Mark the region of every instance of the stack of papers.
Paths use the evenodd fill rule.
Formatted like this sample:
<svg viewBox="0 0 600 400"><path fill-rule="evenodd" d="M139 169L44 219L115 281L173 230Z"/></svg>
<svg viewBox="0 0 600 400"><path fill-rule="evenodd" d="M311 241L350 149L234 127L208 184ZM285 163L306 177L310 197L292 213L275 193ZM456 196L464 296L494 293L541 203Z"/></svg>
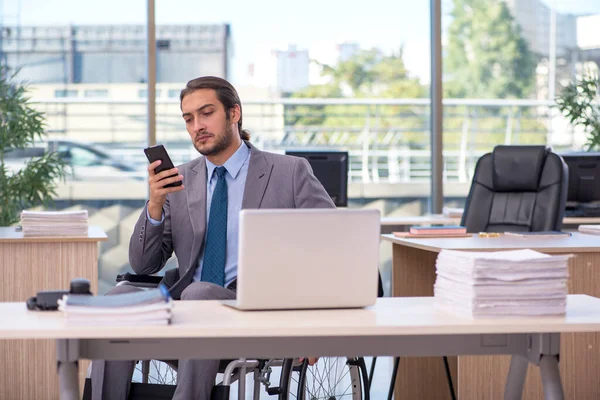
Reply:
<svg viewBox="0 0 600 400"><path fill-rule="evenodd" d="M438 256L436 264L437 277L434 288L435 303L439 308L462 315L474 317L493 316L520 316L563 315L566 311L569 255L557 255L553 256L526 249L511 251L489 252L473 252L442 250Z"/></svg>
<svg viewBox="0 0 600 400"><path fill-rule="evenodd" d="M441 226L411 226L409 232L412 234L437 235L441 235L466 234L467 232L466 227L462 226L450 225L443 225Z"/></svg>
<svg viewBox="0 0 600 400"><path fill-rule="evenodd" d="M461 218L463 214L464 210L463 208L457 208L443 207L442 213L443 212L444 217L455 218Z"/></svg>
<svg viewBox="0 0 600 400"><path fill-rule="evenodd" d="M101 324L106 325L167 325L171 322L173 302L164 286L158 289L144 290L133 293L103 296L79 295L68 295L58 300L59 310L63 312L67 323L73 325Z"/></svg>
<svg viewBox="0 0 600 400"><path fill-rule="evenodd" d="M504 234L509 237L528 238L563 238L570 237L571 233L567 232L555 231L538 231L534 232L505 232Z"/></svg>
<svg viewBox="0 0 600 400"><path fill-rule="evenodd" d="M32 236L88 236L88 214L87 210L75 211L27 211L22 211L20 221L22 228L23 235L27 237Z"/></svg>
<svg viewBox="0 0 600 400"><path fill-rule="evenodd" d="M578 230L578 231L582 233L589 234L600 235L600 225L579 225Z"/></svg>

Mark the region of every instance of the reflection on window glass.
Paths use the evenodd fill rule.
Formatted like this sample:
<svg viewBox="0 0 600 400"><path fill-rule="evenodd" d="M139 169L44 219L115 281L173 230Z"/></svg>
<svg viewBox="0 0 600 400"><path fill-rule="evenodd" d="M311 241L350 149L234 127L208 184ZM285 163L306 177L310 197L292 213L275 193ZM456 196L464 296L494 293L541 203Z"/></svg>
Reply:
<svg viewBox="0 0 600 400"><path fill-rule="evenodd" d="M147 98L147 89L142 89L138 90L138 97L141 98ZM159 89L157 89L156 92L156 96L157 98L161 97L162 91Z"/></svg>
<svg viewBox="0 0 600 400"><path fill-rule="evenodd" d="M92 152L83 148L63 145L58 145L58 152L64 160L74 167L80 166L84 166L101 165L101 159L99 156Z"/></svg>
<svg viewBox="0 0 600 400"><path fill-rule="evenodd" d="M97 165L101 164L101 159L95 154L91 152L81 148L73 147L70 152L71 156L71 164L74 166L86 166Z"/></svg>
<svg viewBox="0 0 600 400"><path fill-rule="evenodd" d="M76 90L70 90L60 89L54 91L54 97L58 98L73 97L77 97L78 93L78 91Z"/></svg>
<svg viewBox="0 0 600 400"><path fill-rule="evenodd" d="M110 92L106 89L88 89L84 91L84 95L85 97L96 98L108 97Z"/></svg>

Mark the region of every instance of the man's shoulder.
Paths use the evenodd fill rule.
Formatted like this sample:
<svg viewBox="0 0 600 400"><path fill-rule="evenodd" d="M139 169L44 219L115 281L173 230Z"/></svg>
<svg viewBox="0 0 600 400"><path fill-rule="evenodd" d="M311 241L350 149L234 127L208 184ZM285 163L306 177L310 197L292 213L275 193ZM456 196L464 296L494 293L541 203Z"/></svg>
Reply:
<svg viewBox="0 0 600 400"><path fill-rule="evenodd" d="M255 148L255 155L262 156L271 163L276 165L279 164L288 164L292 165L300 161L301 158L293 156L283 154L279 153L275 153L267 151L260 151Z"/></svg>

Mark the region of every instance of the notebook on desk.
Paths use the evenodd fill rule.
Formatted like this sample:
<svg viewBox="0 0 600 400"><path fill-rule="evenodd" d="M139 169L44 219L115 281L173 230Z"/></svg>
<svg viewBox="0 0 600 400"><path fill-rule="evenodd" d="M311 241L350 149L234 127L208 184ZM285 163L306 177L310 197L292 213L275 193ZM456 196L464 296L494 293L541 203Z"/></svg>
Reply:
<svg viewBox="0 0 600 400"><path fill-rule="evenodd" d="M241 210L239 224L239 247L237 289L237 299L233 301L221 301L226 305L243 310L307 309L334 308L358 308L374 304L377 296L380 223L380 214L378 210L328 209L280 209L276 210Z"/></svg>
<svg viewBox="0 0 600 400"><path fill-rule="evenodd" d="M539 231L537 232L506 232L503 234L510 237L527 238L559 238L568 237L572 234L568 232L554 231Z"/></svg>

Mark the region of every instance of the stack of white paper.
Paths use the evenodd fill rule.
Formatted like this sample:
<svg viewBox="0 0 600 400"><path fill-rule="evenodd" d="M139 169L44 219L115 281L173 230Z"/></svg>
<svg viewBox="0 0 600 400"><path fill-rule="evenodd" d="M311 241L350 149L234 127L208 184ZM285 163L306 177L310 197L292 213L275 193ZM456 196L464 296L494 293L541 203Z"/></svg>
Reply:
<svg viewBox="0 0 600 400"><path fill-rule="evenodd" d="M22 228L23 235L27 237L32 236L87 236L88 232L88 214L87 210L75 211L27 211L22 211L20 221Z"/></svg>
<svg viewBox="0 0 600 400"><path fill-rule="evenodd" d="M579 225L578 230L578 231L582 233L589 234L600 235L600 225Z"/></svg>
<svg viewBox="0 0 600 400"><path fill-rule="evenodd" d="M158 289L153 289L132 293L105 296L77 295L69 295L58 301L59 310L63 312L67 323L74 325L98 324L107 325L165 325L171 322L173 302L169 295Z"/></svg>
<svg viewBox="0 0 600 400"><path fill-rule="evenodd" d="M557 255L553 256L526 249L511 251L489 252L473 252L442 250L438 256L436 264L437 278L433 289L437 307L466 316L509 316L560 315L566 312L569 255Z"/></svg>
<svg viewBox="0 0 600 400"><path fill-rule="evenodd" d="M443 208L442 212L445 217L454 218L458 218L462 217L464 210L463 208L457 208L443 207Z"/></svg>

